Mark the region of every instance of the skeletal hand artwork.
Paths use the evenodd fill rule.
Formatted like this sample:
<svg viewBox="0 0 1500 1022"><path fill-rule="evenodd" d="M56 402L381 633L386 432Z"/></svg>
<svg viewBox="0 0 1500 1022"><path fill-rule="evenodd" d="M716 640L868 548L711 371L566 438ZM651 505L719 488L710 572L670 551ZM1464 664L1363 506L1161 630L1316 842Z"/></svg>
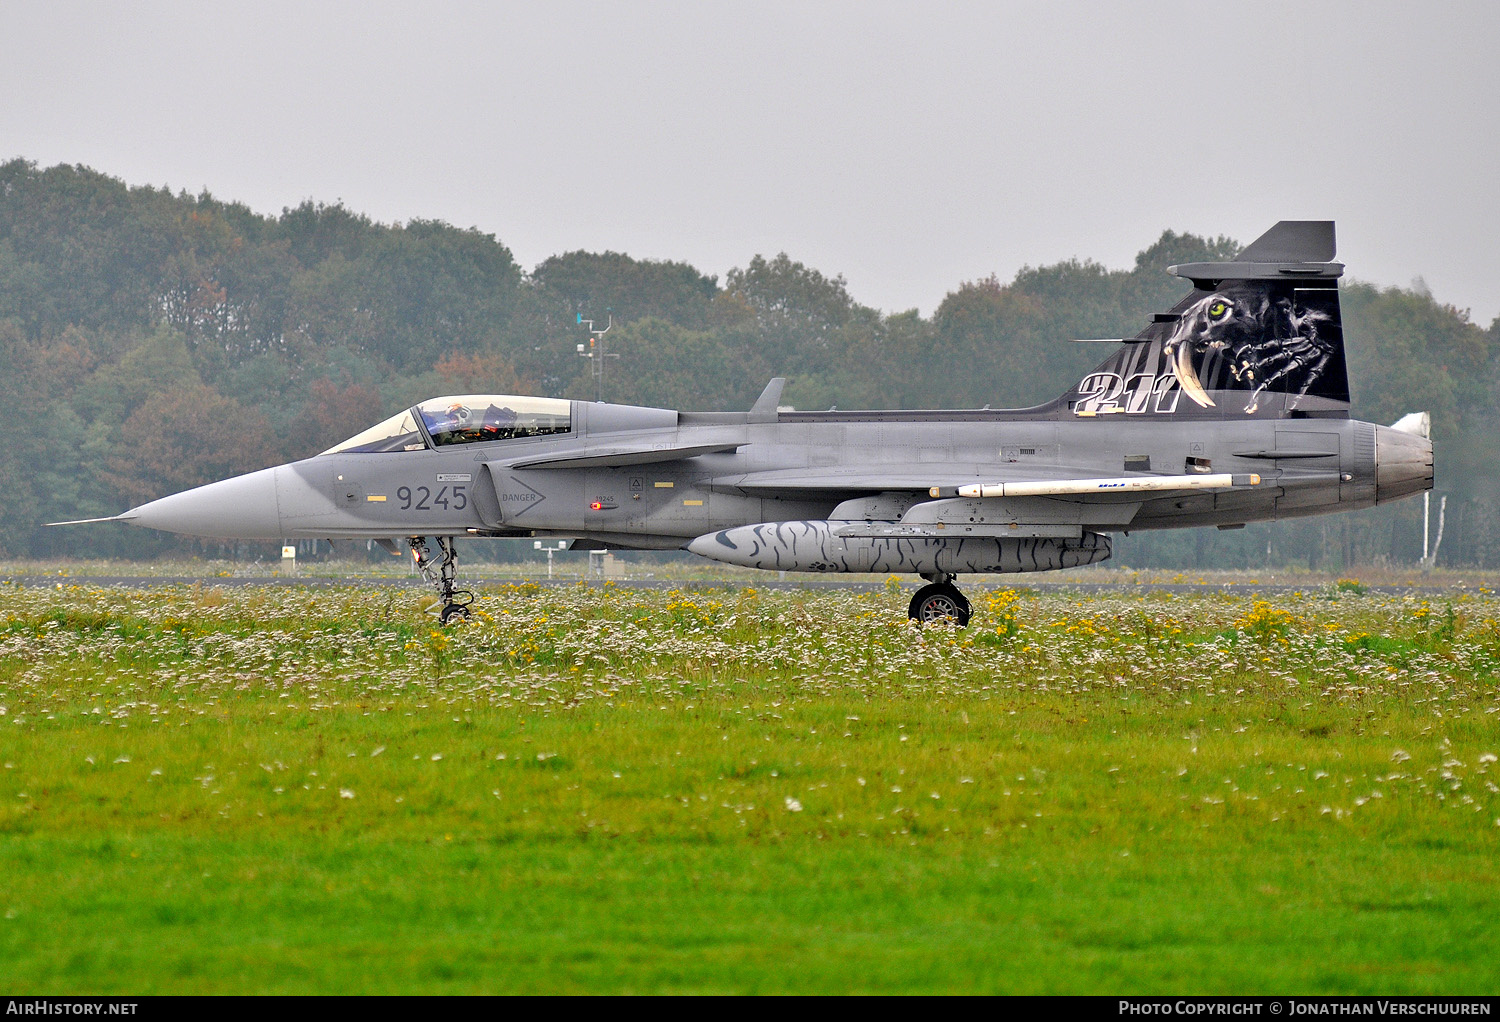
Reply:
<svg viewBox="0 0 1500 1022"><path fill-rule="evenodd" d="M1185 394L1202 408L1216 405L1207 390L1250 390L1244 409L1248 415L1257 411L1263 394L1268 391L1304 396L1314 390L1340 348L1340 329L1336 318L1320 308L1318 292L1274 294L1269 287L1253 286L1225 287L1202 298L1183 311L1163 350Z"/></svg>

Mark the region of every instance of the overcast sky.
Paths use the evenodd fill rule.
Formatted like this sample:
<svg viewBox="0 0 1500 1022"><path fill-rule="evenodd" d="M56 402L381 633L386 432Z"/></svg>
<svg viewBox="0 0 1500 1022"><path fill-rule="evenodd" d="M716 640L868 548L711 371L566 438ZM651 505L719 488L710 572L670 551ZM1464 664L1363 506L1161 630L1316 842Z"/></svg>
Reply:
<svg viewBox="0 0 1500 1022"><path fill-rule="evenodd" d="M711 275L779 251L846 281L857 300L889 311L917 307L927 315L958 282L1076 256L1123 268L1165 228L1250 240L1279 219L1335 219L1350 276L1404 286L1420 275L1436 297L1487 323L1499 313L1500 3L720 3L249 3L135 4L0 1L0 157L85 164L130 182L203 190L271 214L303 200L338 201L382 221L434 218L495 234L527 269L552 254L579 249L688 261Z"/></svg>

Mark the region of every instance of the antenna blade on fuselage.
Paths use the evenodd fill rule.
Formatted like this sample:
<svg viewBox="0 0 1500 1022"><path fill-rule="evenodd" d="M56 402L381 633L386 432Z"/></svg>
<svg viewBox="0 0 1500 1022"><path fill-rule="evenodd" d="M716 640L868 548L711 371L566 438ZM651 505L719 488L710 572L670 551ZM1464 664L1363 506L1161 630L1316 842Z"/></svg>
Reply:
<svg viewBox="0 0 1500 1022"><path fill-rule="evenodd" d="M747 421L752 423L763 422L775 422L777 418L777 409L787 379L779 377L770 380L762 393L749 411Z"/></svg>

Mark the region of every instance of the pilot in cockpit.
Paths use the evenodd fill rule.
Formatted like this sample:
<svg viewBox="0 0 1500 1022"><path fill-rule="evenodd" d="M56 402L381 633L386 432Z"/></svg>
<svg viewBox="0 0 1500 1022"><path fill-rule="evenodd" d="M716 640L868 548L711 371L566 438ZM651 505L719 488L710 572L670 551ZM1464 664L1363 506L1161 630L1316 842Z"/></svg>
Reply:
<svg viewBox="0 0 1500 1022"><path fill-rule="evenodd" d="M435 433L456 432L465 428L471 416L470 410L460 402L454 402L446 407L440 417L436 417L428 422L430 432Z"/></svg>

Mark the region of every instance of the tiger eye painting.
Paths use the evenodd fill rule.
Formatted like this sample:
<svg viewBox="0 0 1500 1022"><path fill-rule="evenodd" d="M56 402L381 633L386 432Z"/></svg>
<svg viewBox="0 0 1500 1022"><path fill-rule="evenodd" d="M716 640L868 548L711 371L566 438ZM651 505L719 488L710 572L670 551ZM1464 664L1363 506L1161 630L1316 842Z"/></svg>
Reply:
<svg viewBox="0 0 1500 1022"><path fill-rule="evenodd" d="M1337 305L1327 292L1301 289L1273 282L1257 286L1249 284L1224 288L1193 301L1185 308L1164 349L1185 394L1202 408L1215 405L1207 390L1248 391L1243 411L1253 415L1267 390L1299 396L1312 394L1336 400L1348 400Z"/></svg>

